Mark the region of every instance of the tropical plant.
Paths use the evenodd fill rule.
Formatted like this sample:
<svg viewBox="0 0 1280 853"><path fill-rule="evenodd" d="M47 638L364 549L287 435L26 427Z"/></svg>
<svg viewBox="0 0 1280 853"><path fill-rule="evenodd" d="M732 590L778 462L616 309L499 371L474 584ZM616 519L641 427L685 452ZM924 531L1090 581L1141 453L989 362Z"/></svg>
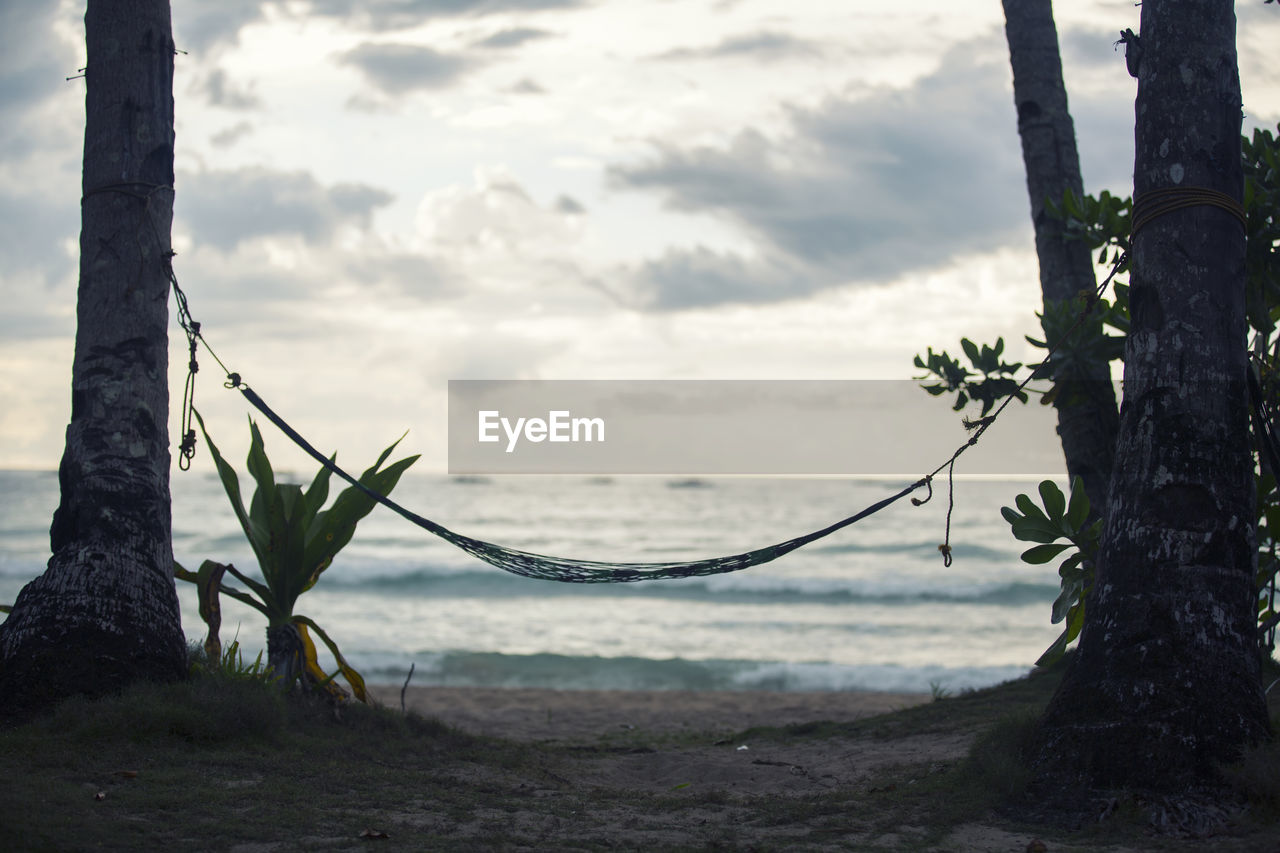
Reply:
<svg viewBox="0 0 1280 853"><path fill-rule="evenodd" d="M238 477L233 467L224 460L198 413L195 413L233 510L257 558L262 580L251 578L232 565L207 560L194 573L175 563L175 576L197 586L201 615L209 629L204 651L209 660L221 660L219 593L223 593L261 612L267 619L267 654L269 671L285 685L299 684L337 692L333 679L340 673L360 701L368 701L363 677L349 665L330 636L310 618L294 611L298 598L314 586L342 548L352 539L358 522L372 510L376 502L367 492L352 485L339 494L328 509L322 509L329 495L330 468L322 467L306 491L300 485L277 482L257 425L250 420L251 443L246 464L257 486L247 511L242 499ZM395 441L359 479L362 487L385 496L395 487L404 471L419 458L415 455L382 467L400 440ZM319 664L312 632L326 645L337 663L338 671L327 675ZM226 586L223 579L227 573L241 582L247 589Z"/></svg>
<svg viewBox="0 0 1280 853"><path fill-rule="evenodd" d="M1036 662L1036 666L1048 666L1063 656L1068 644L1078 636L1083 625L1087 595L1093 584L1102 520L1089 521L1090 506L1080 477L1073 480L1069 502L1052 479L1043 481L1038 485L1043 509L1027 494L1018 494L1015 501L1018 510L1002 506L1001 513L1010 525L1014 536L1019 540L1040 543L1020 554L1022 561L1040 566L1066 553L1066 559L1059 565L1060 592L1052 607L1051 623L1066 622L1063 632Z"/></svg>

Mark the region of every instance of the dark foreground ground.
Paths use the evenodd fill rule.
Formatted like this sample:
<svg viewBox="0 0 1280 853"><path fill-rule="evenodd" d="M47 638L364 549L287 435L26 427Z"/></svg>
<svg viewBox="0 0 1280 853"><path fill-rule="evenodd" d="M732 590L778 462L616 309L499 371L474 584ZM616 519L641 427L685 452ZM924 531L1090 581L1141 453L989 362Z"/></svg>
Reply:
<svg viewBox="0 0 1280 853"><path fill-rule="evenodd" d="M245 853L302 850L678 850L683 849L1024 851L1121 850L1280 850L1278 752L1267 747L1234 772L1240 793L1222 803L1223 821L1210 838L1188 838L1160 825L1160 806L1122 792L1098 800L1098 819L1058 828L1019 821L1005 805L1024 779L1016 749L1054 688L1055 675L1046 674L943 700L875 694L690 694L421 690L407 694L405 704L449 721L401 713L399 688L380 691L384 711L349 705L338 714L322 703L283 699L272 689L249 679L209 674L180 685L139 688L125 696L95 702L75 700L47 718L0 733L0 850L224 850Z"/></svg>

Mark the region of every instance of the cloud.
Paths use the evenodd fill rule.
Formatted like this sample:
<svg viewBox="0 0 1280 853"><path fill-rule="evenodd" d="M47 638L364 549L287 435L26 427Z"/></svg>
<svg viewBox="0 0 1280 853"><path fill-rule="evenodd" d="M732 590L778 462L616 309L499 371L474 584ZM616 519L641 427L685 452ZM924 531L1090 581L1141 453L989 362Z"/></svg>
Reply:
<svg viewBox="0 0 1280 853"><path fill-rule="evenodd" d="M83 117L83 80L66 81L84 63L77 51L57 35L54 27L59 18L58 3L24 4L0 4L0 78L5 82L0 88L0 144L8 161L38 153L50 143L50 114L60 105L75 103L80 111L78 121Z"/></svg>
<svg viewBox="0 0 1280 853"><path fill-rule="evenodd" d="M224 43L235 44L243 27L264 19L264 7L268 4L262 0L219 0L215 3L174 3L173 26L176 47L198 54L204 53Z"/></svg>
<svg viewBox="0 0 1280 853"><path fill-rule="evenodd" d="M265 236L296 235L313 244L328 240L339 227L346 225L367 228L373 210L390 202L393 197L383 190L363 185L347 184L325 187L308 174L301 172L281 172L258 168L233 171L209 171L180 174L177 180L176 215L189 229L197 245L208 244L229 251L241 243Z"/></svg>
<svg viewBox="0 0 1280 853"><path fill-rule="evenodd" d="M504 171L482 169L476 173L474 187L455 186L434 193L423 201L418 214L418 230L435 246L461 253L477 254L489 257L501 255L517 259L522 256L544 256L571 241L571 230L564 218L571 213L558 204L553 210L547 210L534 201L522 185Z"/></svg>
<svg viewBox="0 0 1280 853"><path fill-rule="evenodd" d="M677 310L737 303L766 303L785 298L800 298L816 289L817 280L802 267L777 254L763 259L747 259L735 254L720 252L699 246L692 249L672 249L657 259L644 262L634 276L632 298L643 306L664 310Z"/></svg>
<svg viewBox="0 0 1280 853"><path fill-rule="evenodd" d="M215 148L230 148L242 138L254 131L253 125L246 121L241 121L214 134L210 137L210 141Z"/></svg>
<svg viewBox="0 0 1280 853"><path fill-rule="evenodd" d="M225 71L221 69L216 69L200 79L193 87L193 91L204 96L210 105L235 110L252 110L261 106L261 100L249 89L235 86L229 79Z"/></svg>
<svg viewBox="0 0 1280 853"><path fill-rule="evenodd" d="M235 45L245 27L267 19L266 9L273 6L276 14L289 14L300 20L311 18L333 18L352 28L382 32L411 29L433 19L483 16L515 12L529 12L585 6L585 0L316 0L304 5L283 5L263 0L219 0L215 2L174 4L173 21L176 47L198 54L206 53L223 45ZM7 18L36 17L41 15L15 4L8 4ZM48 3L41 6L55 10L57 4ZM19 31L6 27L9 32Z"/></svg>
<svg viewBox="0 0 1280 853"><path fill-rule="evenodd" d="M579 252L587 225L580 204L564 195L549 204L540 203L513 177L501 168L477 169L472 186L454 185L428 194L420 203L417 215L417 236L428 257L447 259L458 278L468 283L463 298L469 310L483 310L508 315L514 300L526 306L525 311L597 316L603 305L616 309L616 298L596 281L591 264Z"/></svg>
<svg viewBox="0 0 1280 853"><path fill-rule="evenodd" d="M547 90L535 81L529 78L522 78L510 87L508 91L513 94L545 94Z"/></svg>
<svg viewBox="0 0 1280 853"><path fill-rule="evenodd" d="M505 49L517 47L527 42L553 36L549 31L528 27L518 27L501 30L473 43L471 47L486 49Z"/></svg>
<svg viewBox="0 0 1280 853"><path fill-rule="evenodd" d="M79 230L80 214L75 195L60 191L56 193L32 192L5 189L0 191L0 218L5 224L0 231L0 278L6 291L18 275L38 277L48 286L74 279L77 259L66 251L67 244L74 241Z"/></svg>
<svg viewBox="0 0 1280 853"><path fill-rule="evenodd" d="M52 31L57 15L57 4L44 3L29 7L18 4L6 4L0 7L0 46L0 72L4 74L5 85L0 88L0 111L7 112L36 103L66 84L64 78L75 73L72 52L64 48Z"/></svg>
<svg viewBox="0 0 1280 853"><path fill-rule="evenodd" d="M760 31L727 38L712 46L696 48L679 48L660 54L654 58L665 60L696 60L734 58L738 57L767 62L793 58L810 58L821 55L823 51L820 44L777 31Z"/></svg>
<svg viewBox="0 0 1280 853"><path fill-rule="evenodd" d="M579 7L585 5L584 0L313 0L309 9L310 14L338 18L354 25L368 27L378 31L384 31L413 28L431 19L446 17L479 16L515 12L528 12Z"/></svg>
<svg viewBox="0 0 1280 853"><path fill-rule="evenodd" d="M1117 50L1118 32L1075 26L1060 32L1060 52L1065 65L1072 65L1082 68L1099 68L1118 72L1122 76L1127 74L1124 58L1124 50L1122 46Z"/></svg>
<svg viewBox="0 0 1280 853"><path fill-rule="evenodd" d="M983 59L974 44L948 52L936 71L904 90L876 90L860 96L832 96L817 106L788 109L789 130L772 137L752 128L740 131L727 146L680 147L659 141L656 156L647 162L612 166L608 174L614 188L655 192L674 210L709 215L731 223L753 240L758 256L740 257L701 247L675 250L638 268L635 292L645 306L657 310L726 303L784 300L847 283L887 281L913 271L938 267L961 253L987 251L1006 244L1026 227L1027 203L1007 66L1002 58Z"/></svg>
<svg viewBox="0 0 1280 853"><path fill-rule="evenodd" d="M400 44L365 43L343 54L342 61L358 68L376 86L388 95L399 95L419 89L435 89L448 86L478 63L474 60L459 55L445 54L424 46Z"/></svg>
<svg viewBox="0 0 1280 853"><path fill-rule="evenodd" d="M561 195L556 200L554 206L554 210L559 213L567 215L580 215L585 213L585 207L575 199L566 195Z"/></svg>

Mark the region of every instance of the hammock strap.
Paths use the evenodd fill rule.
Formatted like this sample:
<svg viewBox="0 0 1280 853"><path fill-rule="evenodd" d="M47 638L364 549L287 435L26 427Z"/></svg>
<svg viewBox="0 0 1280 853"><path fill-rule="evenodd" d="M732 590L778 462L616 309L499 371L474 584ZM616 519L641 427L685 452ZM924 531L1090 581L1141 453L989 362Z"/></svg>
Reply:
<svg viewBox="0 0 1280 853"><path fill-rule="evenodd" d="M920 479L895 494L874 503L857 513L819 530L774 545L735 555L684 562L605 562L548 556L514 549L459 534L406 508L362 483L313 446L276 413L250 388L240 382L237 375L234 385L247 400L297 445L330 471L400 516L485 562L512 573L536 579L575 583L618 583L712 575L740 570L772 561L807 544L830 535L875 513L922 487L931 485L931 476Z"/></svg>

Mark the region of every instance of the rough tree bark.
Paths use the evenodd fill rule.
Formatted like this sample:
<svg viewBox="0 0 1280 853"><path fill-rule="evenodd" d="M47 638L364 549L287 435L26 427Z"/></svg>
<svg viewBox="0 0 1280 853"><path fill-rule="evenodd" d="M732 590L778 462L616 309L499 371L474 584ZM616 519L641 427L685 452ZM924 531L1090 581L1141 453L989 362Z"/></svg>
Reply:
<svg viewBox="0 0 1280 853"><path fill-rule="evenodd" d="M1220 764L1268 733L1255 626L1253 496L1247 415L1244 292L1245 239L1241 223L1219 204L1200 203L1153 218L1133 237L1131 286L1132 329L1126 343L1124 403L1110 505L1099 556L1100 578L1093 590L1077 655L1040 723L1037 757L1043 780L1059 783L1174 791L1214 780ZM1241 97L1235 50L1235 21L1232 0L1147 0L1142 6L1136 113L1135 195L1139 219L1157 190L1207 188L1239 201L1243 188L1240 151Z"/></svg>
<svg viewBox="0 0 1280 853"><path fill-rule="evenodd" d="M1014 95L1038 258L1043 302L1047 308L1060 302L1074 303L1081 292L1091 292L1096 286L1090 250L1082 240L1068 240L1062 222L1046 212L1046 200L1060 203L1066 189L1082 198L1083 187L1072 118L1068 109L1057 36L1050 0L1003 0L1007 38L1013 75ZM1055 402L1059 433L1069 476L1081 477L1096 514L1103 514L1120 420L1107 360L1096 357L1068 375L1059 369L1054 377L1060 388ZM1100 317L1090 321L1100 328Z"/></svg>
<svg viewBox="0 0 1280 853"><path fill-rule="evenodd" d="M72 383L72 412L59 474L61 499L50 531L52 555L46 571L23 589L0 631L0 709L23 713L77 693L100 694L141 678L172 679L184 673L186 653L173 577L169 482L167 357L168 277L173 176L173 47L168 0L89 0L86 15L87 68L80 276Z"/></svg>

